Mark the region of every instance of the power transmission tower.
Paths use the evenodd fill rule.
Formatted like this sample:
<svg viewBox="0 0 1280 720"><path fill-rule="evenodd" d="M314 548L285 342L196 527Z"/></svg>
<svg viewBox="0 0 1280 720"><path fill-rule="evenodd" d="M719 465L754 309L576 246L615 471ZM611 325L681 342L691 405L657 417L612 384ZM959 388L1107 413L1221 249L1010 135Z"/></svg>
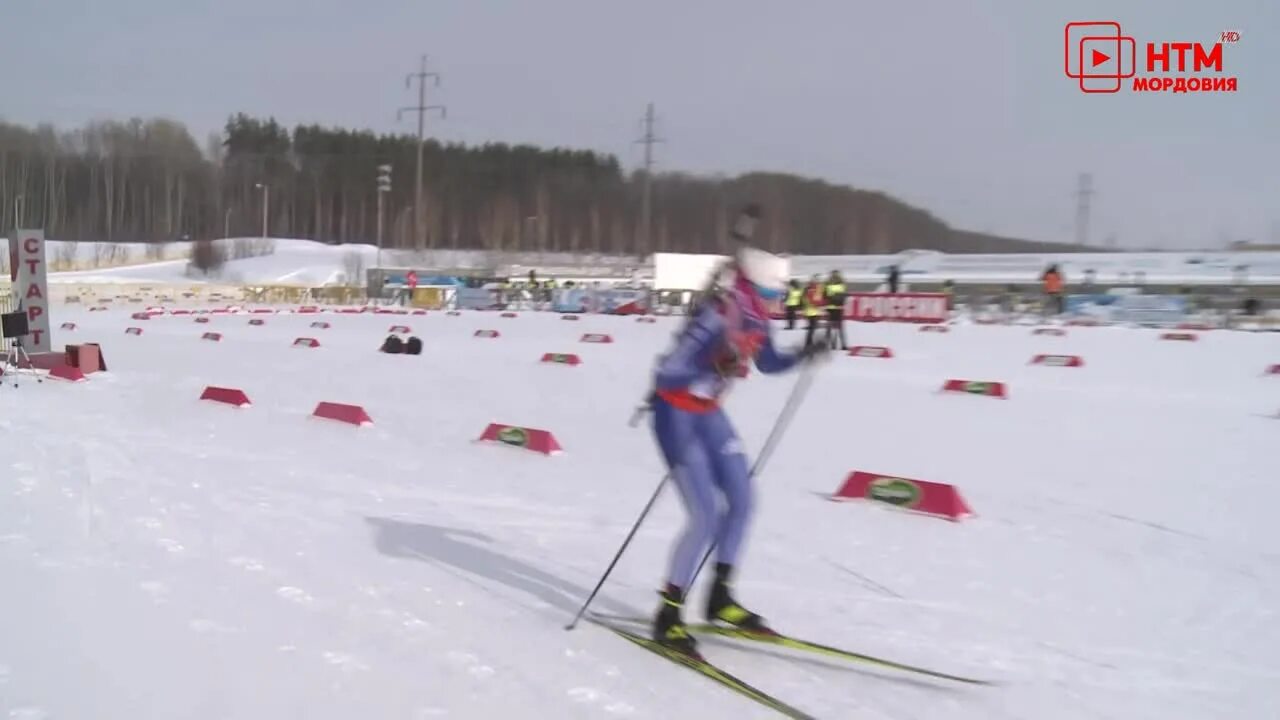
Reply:
<svg viewBox="0 0 1280 720"><path fill-rule="evenodd" d="M1078 178L1078 184L1076 192L1076 211L1075 232L1077 245L1087 246L1089 238L1089 227L1092 197L1095 193L1092 184L1092 175L1088 173L1081 173Z"/></svg>
<svg viewBox="0 0 1280 720"><path fill-rule="evenodd" d="M380 164L378 168L378 173L376 181L377 203L377 237L377 255L376 266L381 269L381 256L383 247L384 205L384 195L390 192L392 188L392 164Z"/></svg>
<svg viewBox="0 0 1280 720"><path fill-rule="evenodd" d="M417 153L415 189L413 207L414 245L418 248L423 247L425 234L423 226L424 216L422 209L422 194L423 176L422 171L425 123L426 115L432 111L438 111L441 118L447 117L447 108L443 105L426 105L426 82L428 78L433 79L435 88L440 86L440 74L427 71L427 56L422 54L419 72L406 74L405 87L410 88L415 78L418 82L418 105L399 108L397 112L397 121L401 120L405 112L417 113Z"/></svg>
<svg viewBox="0 0 1280 720"><path fill-rule="evenodd" d="M639 240L637 250L640 255L646 254L651 248L652 179L653 157L653 145L665 141L655 136L654 132L655 116L654 105L651 101L647 106L644 122L644 129L642 137L636 142L644 145L644 167L642 183L642 201Z"/></svg>

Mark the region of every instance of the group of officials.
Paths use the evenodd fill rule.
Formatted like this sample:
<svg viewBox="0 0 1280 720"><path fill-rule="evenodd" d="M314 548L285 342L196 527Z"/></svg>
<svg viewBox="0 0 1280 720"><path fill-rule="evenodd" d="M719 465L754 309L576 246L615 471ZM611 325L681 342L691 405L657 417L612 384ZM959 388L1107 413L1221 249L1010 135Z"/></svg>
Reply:
<svg viewBox="0 0 1280 720"><path fill-rule="evenodd" d="M825 335L821 341L834 348L848 349L844 331L844 306L848 293L841 274L834 270L824 283L818 275L814 275L807 285L802 286L798 280L791 280L784 303L784 309L787 329L794 329L798 318L802 313L806 321L805 347L812 345L821 319L826 318Z"/></svg>

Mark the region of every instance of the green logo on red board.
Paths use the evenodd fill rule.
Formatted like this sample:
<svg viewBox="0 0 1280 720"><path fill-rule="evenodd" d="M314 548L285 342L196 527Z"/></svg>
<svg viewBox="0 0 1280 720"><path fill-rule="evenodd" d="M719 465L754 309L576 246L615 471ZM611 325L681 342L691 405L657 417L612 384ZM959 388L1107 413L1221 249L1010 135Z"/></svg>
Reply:
<svg viewBox="0 0 1280 720"><path fill-rule="evenodd" d="M497 435L497 439L503 443L516 446L523 447L528 444L528 435L523 428L509 426L500 430Z"/></svg>
<svg viewBox="0 0 1280 720"><path fill-rule="evenodd" d="M557 353L552 355L552 361L556 363L564 363L566 364L570 362L570 356L566 354L561 353Z"/></svg>
<svg viewBox="0 0 1280 720"><path fill-rule="evenodd" d="M923 493L920 487L915 483L905 479L888 477L879 477L872 481L868 487L867 497L871 499L902 507L913 507L919 503Z"/></svg>
<svg viewBox="0 0 1280 720"><path fill-rule="evenodd" d="M988 382L976 381L968 381L964 387L964 391L971 394L985 395L990 394L992 388L992 384Z"/></svg>

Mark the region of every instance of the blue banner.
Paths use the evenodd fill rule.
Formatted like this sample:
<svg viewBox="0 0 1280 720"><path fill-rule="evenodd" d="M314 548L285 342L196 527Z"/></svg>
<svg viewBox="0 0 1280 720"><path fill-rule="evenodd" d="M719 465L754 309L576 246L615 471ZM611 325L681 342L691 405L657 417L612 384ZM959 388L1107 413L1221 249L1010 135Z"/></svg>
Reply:
<svg viewBox="0 0 1280 720"><path fill-rule="evenodd" d="M630 289L620 288L601 290L578 288L557 290L553 295L552 310L559 312L579 313L586 312L610 313L621 312L645 312L648 307L648 291L641 289Z"/></svg>
<svg viewBox="0 0 1280 720"><path fill-rule="evenodd" d="M455 298L456 307L460 309L489 309L499 307L502 303L499 291L480 288L457 287Z"/></svg>
<svg viewBox="0 0 1280 720"><path fill-rule="evenodd" d="M556 290L553 295L552 309L557 312L577 313L590 311L590 294L587 289L564 289Z"/></svg>
<svg viewBox="0 0 1280 720"><path fill-rule="evenodd" d="M460 286L465 284L462 279L454 276L436 275L420 275L417 282L418 287L433 286ZM385 283L389 285L407 285L407 272L392 271L387 273L385 277Z"/></svg>
<svg viewBox="0 0 1280 720"><path fill-rule="evenodd" d="M1185 319L1188 311L1186 297L1174 295L1127 295L1094 294L1090 295L1070 295L1066 298L1065 309L1068 316L1087 317L1107 322L1158 325L1174 324Z"/></svg>
<svg viewBox="0 0 1280 720"><path fill-rule="evenodd" d="M1160 325L1175 324L1185 319L1188 311L1186 297L1171 295L1135 295L1122 297L1115 313L1116 322L1146 325Z"/></svg>
<svg viewBox="0 0 1280 720"><path fill-rule="evenodd" d="M647 311L648 301L648 295L646 291L637 289L611 289L600 293L598 312L610 313L626 312L633 313Z"/></svg>
<svg viewBox="0 0 1280 720"><path fill-rule="evenodd" d="M1114 303L1118 300L1119 296L1103 294L1073 294L1067 296L1065 303L1065 311L1067 315L1079 317L1093 317L1103 320L1109 320L1113 310Z"/></svg>

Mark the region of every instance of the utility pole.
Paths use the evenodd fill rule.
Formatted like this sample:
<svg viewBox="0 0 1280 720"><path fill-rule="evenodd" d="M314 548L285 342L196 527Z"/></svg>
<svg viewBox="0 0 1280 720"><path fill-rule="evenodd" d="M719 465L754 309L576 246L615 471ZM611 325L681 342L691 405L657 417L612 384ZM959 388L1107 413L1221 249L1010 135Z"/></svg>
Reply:
<svg viewBox="0 0 1280 720"><path fill-rule="evenodd" d="M270 187L264 183L256 183L255 187L263 191L262 222L262 238L265 240L268 236L268 229L270 198Z"/></svg>
<svg viewBox="0 0 1280 720"><path fill-rule="evenodd" d="M1084 246L1088 244L1089 236L1089 226L1091 207L1091 200L1095 192L1092 185L1092 175L1088 173L1081 173L1078 178L1078 186L1076 192L1076 211L1075 232L1077 245Z"/></svg>
<svg viewBox="0 0 1280 720"><path fill-rule="evenodd" d="M383 245L383 217L384 195L391 191L391 179L392 165L388 164L378 165L377 188L377 251L376 266L381 269L381 256Z"/></svg>
<svg viewBox="0 0 1280 720"><path fill-rule="evenodd" d="M647 106L644 122L644 131L642 137L636 142L644 145L644 166L642 190L642 202L640 222L640 230L637 249L640 255L644 255L651 247L652 179L653 155L653 145L664 141L654 135L655 112L654 105L651 101Z"/></svg>
<svg viewBox="0 0 1280 720"><path fill-rule="evenodd" d="M416 78L418 85L418 105L399 108L397 112L397 121L401 119L405 112L417 113L417 152L415 190L413 206L414 229L415 235L414 242L416 247L422 247L425 233L423 227L424 215L422 211L423 177L422 171L425 124L426 115L432 111L438 111L441 118L448 117L445 105L426 105L426 80L432 78L435 86L440 87L440 77L438 73L427 71L427 55L421 55L419 72L406 74L405 87L409 89Z"/></svg>

